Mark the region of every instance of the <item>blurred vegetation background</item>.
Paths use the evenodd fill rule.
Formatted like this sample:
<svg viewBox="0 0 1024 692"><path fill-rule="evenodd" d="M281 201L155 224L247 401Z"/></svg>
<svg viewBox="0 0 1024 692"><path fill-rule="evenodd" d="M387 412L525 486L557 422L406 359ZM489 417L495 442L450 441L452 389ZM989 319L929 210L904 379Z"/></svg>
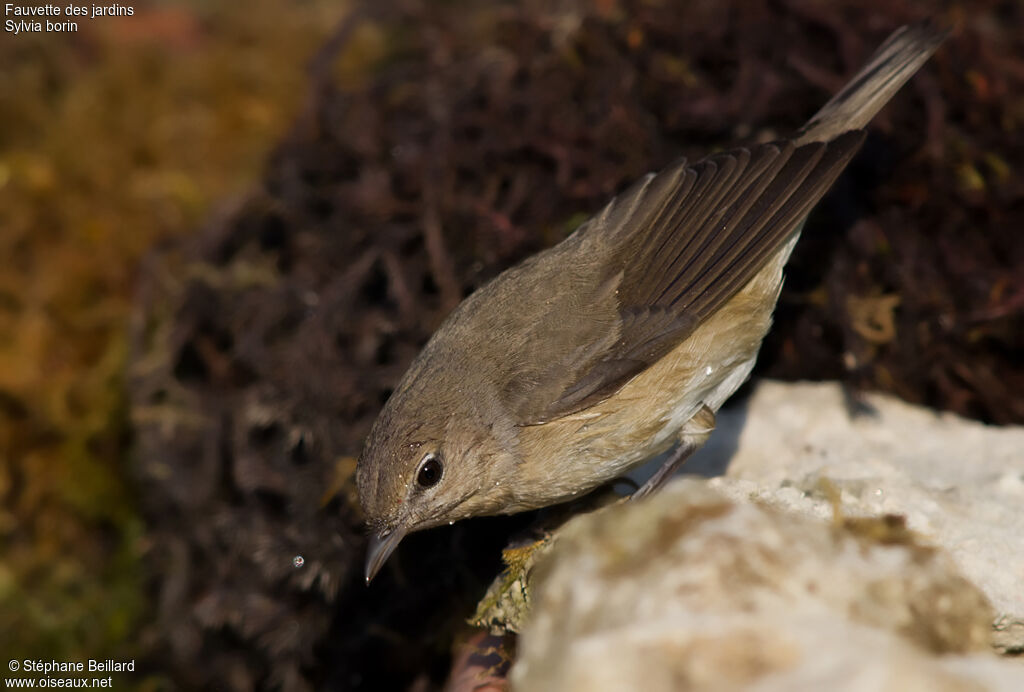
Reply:
<svg viewBox="0 0 1024 692"><path fill-rule="evenodd" d="M215 205L240 193L255 180L271 143L284 132L303 102L305 64L344 11L337 3L318 0L282 4L266 0L242 3L197 1L135 5L135 16L80 21L78 34L4 34L0 40L0 306L0 650L8 656L71 660L132 655L131 636L146 611L139 557L145 549L143 531L125 472L129 436L123 380L129 316L139 257L155 244L197 228Z"/></svg>

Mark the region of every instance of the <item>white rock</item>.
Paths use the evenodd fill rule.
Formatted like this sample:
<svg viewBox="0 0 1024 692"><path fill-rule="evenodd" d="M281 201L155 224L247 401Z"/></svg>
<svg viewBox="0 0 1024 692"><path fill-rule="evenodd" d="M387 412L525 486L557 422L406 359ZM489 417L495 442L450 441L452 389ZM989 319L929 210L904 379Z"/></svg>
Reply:
<svg viewBox="0 0 1024 692"><path fill-rule="evenodd" d="M866 396L871 413L854 413L839 385L761 382L743 407L723 410L709 445L686 466L710 480L678 480L645 502L626 504L571 521L531 578L533 605L521 638L511 682L517 690L845 690L1024 690L1024 659L996 656L987 648L993 619L1002 648L1024 647L1024 428L987 426L878 395ZM888 515L903 515L914 537L884 546L839 527L844 519Z"/></svg>
<svg viewBox="0 0 1024 692"><path fill-rule="evenodd" d="M551 553L539 563L533 576L533 609L520 638L518 658L511 672L513 689L530 691L661 690L865 691L890 690L1024 690L1024 664L999 658L986 649L992 613L982 593L957 575L943 552L897 540L890 546L820 520L753 503L729 500L702 481L682 479L644 502L623 504L572 520L559 533Z"/></svg>
<svg viewBox="0 0 1024 692"><path fill-rule="evenodd" d="M726 475L710 483L732 497L754 497L801 513L832 518L833 505L819 487L819 479L827 479L841 491L841 512L851 516L905 515L909 528L950 554L961 573L982 589L1000 614L1024 622L1024 427L993 427L915 406L885 395L867 395L866 400L876 413L852 414L840 386L832 383L794 383L760 382L744 410L721 412L720 421L723 437L700 464L720 467L732 447Z"/></svg>

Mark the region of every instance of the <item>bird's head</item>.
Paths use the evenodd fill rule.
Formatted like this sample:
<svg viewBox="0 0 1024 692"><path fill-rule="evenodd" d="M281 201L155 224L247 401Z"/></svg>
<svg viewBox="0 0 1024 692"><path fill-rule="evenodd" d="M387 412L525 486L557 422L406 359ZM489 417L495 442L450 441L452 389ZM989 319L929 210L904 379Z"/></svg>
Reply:
<svg viewBox="0 0 1024 692"><path fill-rule="evenodd" d="M469 407L428 395L421 390L400 388L386 404L369 434L357 466L358 493L371 533L366 566L367 583L376 574L404 536L412 532L454 522L468 517L499 513L508 505L512 484L503 482L515 465L518 433L514 426L503 421L495 407L479 402L477 407Z"/></svg>

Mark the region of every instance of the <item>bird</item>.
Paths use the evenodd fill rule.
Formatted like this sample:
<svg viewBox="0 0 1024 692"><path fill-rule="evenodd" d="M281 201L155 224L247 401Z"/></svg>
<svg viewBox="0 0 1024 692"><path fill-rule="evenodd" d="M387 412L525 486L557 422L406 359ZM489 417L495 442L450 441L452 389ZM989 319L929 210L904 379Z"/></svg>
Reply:
<svg viewBox="0 0 1024 692"><path fill-rule="evenodd" d="M367 585L407 534L472 517L515 513L563 502L598 487L670 449L675 449L652 477L631 496L636 500L656 491L713 432L717 410L750 375L781 290L784 266L812 208L825 194L864 142L866 125L940 45L948 33L927 20L896 29L857 74L790 138L718 152L692 163L684 159L637 181L561 242L522 261L479 288L454 309L421 350L377 416L357 462L356 485L369 532L365 577Z"/></svg>

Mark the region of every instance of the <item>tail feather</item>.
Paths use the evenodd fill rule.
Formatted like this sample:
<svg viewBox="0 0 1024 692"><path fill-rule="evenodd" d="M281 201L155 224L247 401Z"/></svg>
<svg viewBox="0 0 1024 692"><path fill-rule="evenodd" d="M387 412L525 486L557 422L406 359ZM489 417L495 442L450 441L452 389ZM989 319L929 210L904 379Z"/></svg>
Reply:
<svg viewBox="0 0 1024 692"><path fill-rule="evenodd" d="M936 28L929 20L902 27L895 31L876 51L868 62L853 79L818 111L799 132L795 140L798 145L816 141L829 141L846 131L863 128L928 59L945 39L949 31Z"/></svg>

